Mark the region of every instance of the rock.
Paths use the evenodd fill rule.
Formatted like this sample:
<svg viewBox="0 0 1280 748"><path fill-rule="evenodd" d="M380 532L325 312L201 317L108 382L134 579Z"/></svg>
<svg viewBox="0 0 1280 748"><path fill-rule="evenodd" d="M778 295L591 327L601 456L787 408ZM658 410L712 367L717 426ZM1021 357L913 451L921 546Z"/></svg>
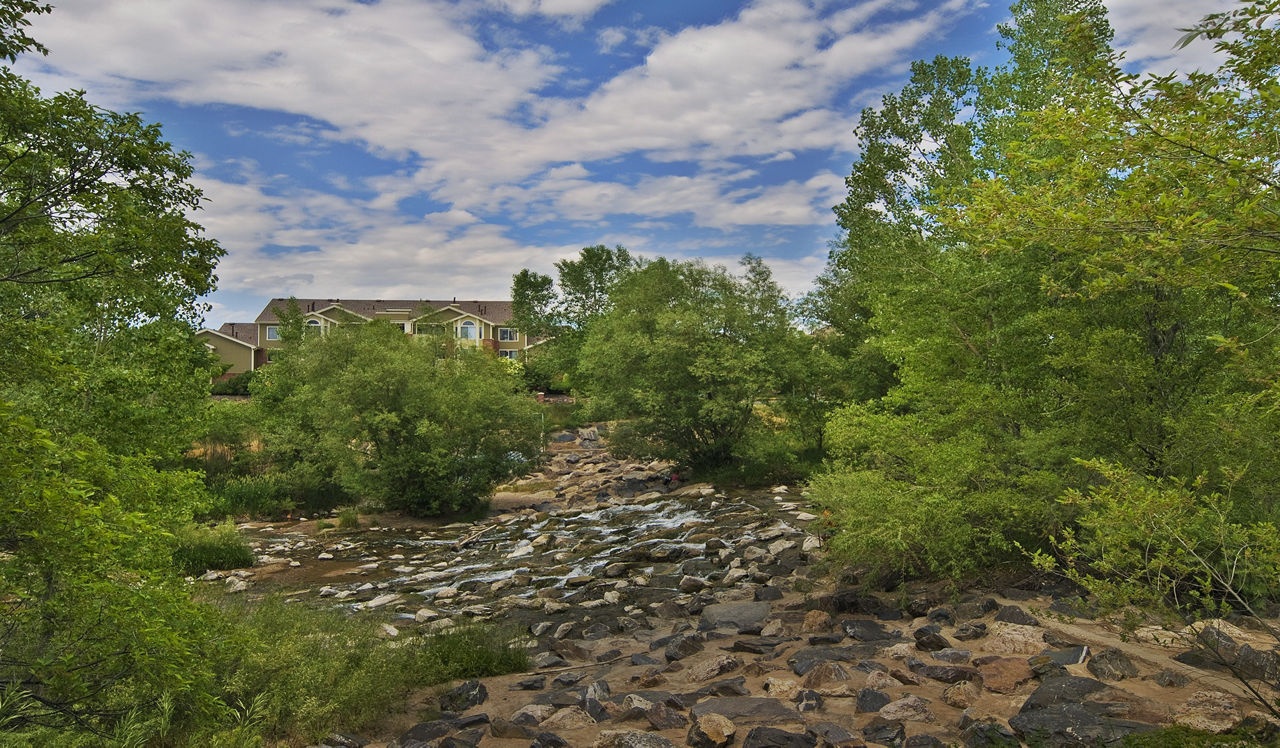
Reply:
<svg viewBox="0 0 1280 748"><path fill-rule="evenodd" d="M533 737L535 733L527 727L523 725L516 724L500 717L494 717L490 724L490 733L493 737L503 739L528 739Z"/></svg>
<svg viewBox="0 0 1280 748"><path fill-rule="evenodd" d="M328 748L364 748L368 745L369 741L361 737L343 733L334 733L325 738L322 745Z"/></svg>
<svg viewBox="0 0 1280 748"><path fill-rule="evenodd" d="M944 689L942 695L943 702L952 707L963 710L973 705L981 695L982 689L972 681L962 680L951 685Z"/></svg>
<svg viewBox="0 0 1280 748"><path fill-rule="evenodd" d="M764 681L763 686L764 690L771 696L776 698L790 701L794 699L799 690L799 684L796 680L771 677L767 677Z"/></svg>
<svg viewBox="0 0 1280 748"><path fill-rule="evenodd" d="M440 709L445 712L461 712L484 703L488 695L486 687L477 680L472 680L463 683L442 695L439 700Z"/></svg>
<svg viewBox="0 0 1280 748"><path fill-rule="evenodd" d="M967 650L951 648L947 648L931 653L931 656L938 660L954 664L961 664L968 663L971 658L971 652Z"/></svg>
<svg viewBox="0 0 1280 748"><path fill-rule="evenodd" d="M663 704L655 704L645 712L645 716L652 728L658 731L681 728L688 724L688 719L682 714Z"/></svg>
<svg viewBox="0 0 1280 748"><path fill-rule="evenodd" d="M1089 695L1106 688L1105 683L1089 678L1073 676L1045 679L1026 700L1021 708L1020 712L1028 712L1058 704L1072 704L1081 702Z"/></svg>
<svg viewBox="0 0 1280 748"><path fill-rule="evenodd" d="M509 690L543 690L546 685L546 676L537 676L517 681L509 686Z"/></svg>
<svg viewBox="0 0 1280 748"><path fill-rule="evenodd" d="M951 644L941 635L937 626L929 625L920 628L912 632L913 636L916 641L916 648L921 651L930 652L950 648Z"/></svg>
<svg viewBox="0 0 1280 748"><path fill-rule="evenodd" d="M847 669L837 662L830 661L819 664L804 675L803 684L805 688L819 688L833 683L851 680L851 676Z"/></svg>
<svg viewBox="0 0 1280 748"><path fill-rule="evenodd" d="M756 727L751 730L743 741L742 748L816 748L817 740L812 736L805 733L792 733L777 728L767 727Z"/></svg>
<svg viewBox="0 0 1280 748"><path fill-rule="evenodd" d="M733 743L736 731L736 726L731 720L721 714L709 713L695 719L689 729L687 736L687 744L693 748L725 748Z"/></svg>
<svg viewBox="0 0 1280 748"><path fill-rule="evenodd" d="M844 631L847 636L857 641L864 642L896 640L902 638L899 633L890 631L882 624L875 621L863 619L844 620L843 627Z"/></svg>
<svg viewBox="0 0 1280 748"><path fill-rule="evenodd" d="M1025 626L1039 626L1039 621L1018 606L1012 605L1008 605L1000 608L994 618L995 621Z"/></svg>
<svg viewBox="0 0 1280 748"><path fill-rule="evenodd" d="M704 630L727 628L743 633L758 632L771 611L771 604L766 601L745 601L741 602L728 602L709 605L702 610L698 628Z"/></svg>
<svg viewBox="0 0 1280 748"><path fill-rule="evenodd" d="M1080 664L1086 661L1090 652L1088 646L1074 646L1070 648L1050 650L1041 653L1048 656L1056 663L1064 666L1069 665Z"/></svg>
<svg viewBox="0 0 1280 748"><path fill-rule="evenodd" d="M797 710L803 713L817 710L821 708L823 704L823 699L822 694L815 690L807 689L798 691L794 699Z"/></svg>
<svg viewBox="0 0 1280 748"><path fill-rule="evenodd" d="M1070 674L1065 667L1048 654L1042 654L1028 658L1027 662L1033 673L1037 678L1044 679L1056 678L1069 676Z"/></svg>
<svg viewBox="0 0 1280 748"><path fill-rule="evenodd" d="M863 736L868 742L884 745L899 745L905 741L905 728L901 722L886 720L877 716L861 729Z"/></svg>
<svg viewBox="0 0 1280 748"><path fill-rule="evenodd" d="M245 592L251 585L248 581L237 577L229 577L226 581L226 586L225 591L231 594Z"/></svg>
<svg viewBox="0 0 1280 748"><path fill-rule="evenodd" d="M911 721L932 723L937 720L928 708L928 701L917 695L910 695L896 701L891 702L880 709L879 714L883 719L891 721Z"/></svg>
<svg viewBox="0 0 1280 748"><path fill-rule="evenodd" d="M1121 650L1114 648L1105 648L1095 653L1089 660L1086 667L1090 673L1101 680L1114 681L1137 677L1138 671L1136 667L1132 662Z"/></svg>
<svg viewBox="0 0 1280 748"><path fill-rule="evenodd" d="M701 578L689 575L685 575L678 581L678 589L682 592L689 593L698 592L707 586L707 581Z"/></svg>
<svg viewBox="0 0 1280 748"><path fill-rule="evenodd" d="M918 734L907 738L903 744L903 748L945 748L946 744L933 735Z"/></svg>
<svg viewBox="0 0 1280 748"><path fill-rule="evenodd" d="M989 718L981 721L976 721L963 728L960 736L961 744L967 748L1019 748L1021 742L1011 729Z"/></svg>
<svg viewBox="0 0 1280 748"><path fill-rule="evenodd" d="M865 686L871 689L882 690L900 687L901 683L886 672L877 670L869 673ZM875 710L878 710L878 705Z"/></svg>
<svg viewBox="0 0 1280 748"><path fill-rule="evenodd" d="M1216 691L1197 691L1185 702L1177 707L1174 713L1174 723L1192 729L1220 734L1231 731L1241 723L1243 716L1234 698L1227 694Z"/></svg>
<svg viewBox="0 0 1280 748"><path fill-rule="evenodd" d="M551 730L572 730L596 724L596 720L584 710L577 706L568 706L560 709L542 722L539 726Z"/></svg>
<svg viewBox="0 0 1280 748"><path fill-rule="evenodd" d="M953 637L962 641L970 641L987 636L987 627L985 623L977 622L966 622L959 625L953 635Z"/></svg>
<svg viewBox="0 0 1280 748"><path fill-rule="evenodd" d="M556 654L549 652L543 652L533 657L532 662L533 666L538 669L543 669L564 666L568 664L566 660Z"/></svg>
<svg viewBox="0 0 1280 748"><path fill-rule="evenodd" d="M990 633L988 638L983 645L983 649L993 653L1033 655L1042 651L1044 647L1042 631L1034 627L1008 623L995 623L989 629Z"/></svg>
<svg viewBox="0 0 1280 748"><path fill-rule="evenodd" d="M842 726L830 722L825 722L808 725L805 732L816 739L820 748L854 748L865 744Z"/></svg>
<svg viewBox="0 0 1280 748"><path fill-rule="evenodd" d="M695 634L680 634L668 642L664 650L664 656L668 662L674 662L702 651L704 647L701 638Z"/></svg>
<svg viewBox="0 0 1280 748"><path fill-rule="evenodd" d="M1007 694L1015 692L1021 685L1031 680L1034 675L1029 665L1022 659L996 657L992 658L984 658L977 668L982 678L983 685L987 690L997 693Z"/></svg>
<svg viewBox="0 0 1280 748"><path fill-rule="evenodd" d="M1154 674L1151 678L1158 685L1169 688L1179 688L1188 684L1189 680L1185 675L1171 670L1165 669Z"/></svg>
<svg viewBox="0 0 1280 748"><path fill-rule="evenodd" d="M951 684L963 681L981 680L981 676L977 670L970 667L954 665L943 666L933 665L925 665L914 668L915 674L925 678Z"/></svg>
<svg viewBox="0 0 1280 748"><path fill-rule="evenodd" d="M535 737L531 743L529 748L570 748L569 743L559 736L550 732L540 732Z"/></svg>
<svg viewBox="0 0 1280 748"><path fill-rule="evenodd" d="M546 704L529 704L517 710L511 717L511 722L519 725L532 726L537 726L555 713L556 707Z"/></svg>
<svg viewBox="0 0 1280 748"><path fill-rule="evenodd" d="M801 626L801 632L808 634L820 633L828 631L831 627L832 621L831 615L824 610L811 610L806 613Z"/></svg>
<svg viewBox="0 0 1280 748"><path fill-rule="evenodd" d="M674 748L674 744L666 738L649 732L618 730L604 730L599 733L596 739L592 744L592 748Z"/></svg>
<svg viewBox="0 0 1280 748"><path fill-rule="evenodd" d="M892 702L892 697L888 694L882 691L872 688L862 688L857 693L855 705L855 712L860 713L869 713L878 712L884 707Z"/></svg>
<svg viewBox="0 0 1280 748"><path fill-rule="evenodd" d="M1154 730L1155 726L1139 722L1108 717L1101 713L1100 705L1075 703L1061 703L1034 710L1021 712L1010 718L1009 724L1016 734L1029 744L1055 746L1076 746L1117 745L1128 735Z"/></svg>
<svg viewBox="0 0 1280 748"><path fill-rule="evenodd" d="M722 655L712 659L699 662L691 666L688 671L688 677L695 682L707 681L737 669L741 666L741 661L730 655Z"/></svg>
<svg viewBox="0 0 1280 748"><path fill-rule="evenodd" d="M735 722L752 721L778 722L798 719L798 715L795 711L776 699L752 697L723 697L709 699L694 705L690 713L695 719L705 714L714 713L727 717Z"/></svg>

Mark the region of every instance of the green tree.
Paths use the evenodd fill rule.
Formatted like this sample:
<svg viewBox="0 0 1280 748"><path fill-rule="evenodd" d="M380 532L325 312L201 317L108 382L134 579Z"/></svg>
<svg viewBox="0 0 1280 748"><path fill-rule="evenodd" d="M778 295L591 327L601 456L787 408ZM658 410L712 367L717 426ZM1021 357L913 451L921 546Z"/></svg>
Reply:
<svg viewBox="0 0 1280 748"><path fill-rule="evenodd" d="M570 381L579 363L583 344L590 326L611 308L611 289L629 273L642 264L623 247L608 248L602 244L582 248L577 259L558 261L556 265L558 280L526 269L512 277L513 323L525 334L549 340L529 353L528 371L536 386L545 387Z"/></svg>
<svg viewBox="0 0 1280 748"><path fill-rule="evenodd" d="M736 277L721 267L658 259L627 275L614 289L611 309L589 328L581 365L594 412L633 419L632 428L647 439L653 452L700 466L723 466L736 457L743 457L751 430L762 428L761 400L775 396L783 384L787 353L794 350L799 332L790 323L786 299L759 258L747 256L743 261L744 274Z"/></svg>
<svg viewBox="0 0 1280 748"><path fill-rule="evenodd" d="M258 407L262 409L266 449L275 469L298 473L314 484L340 486L346 494L417 514L435 514L470 510L479 505L492 487L536 459L542 445L538 408L531 398L518 393L518 381L504 362L485 351L452 350L445 340L406 336L394 326L376 323L341 327L320 336L306 336L261 373L251 386Z"/></svg>
<svg viewBox="0 0 1280 748"><path fill-rule="evenodd" d="M1274 158L1259 144L1275 136L1267 63L1260 75L1256 62L1274 54L1254 45L1249 64L1233 57L1219 74L1138 78L1122 74L1106 46L1110 33L1099 5L1040 1L1014 5L1015 25L1002 29L1012 62L1001 69L968 73L959 61L916 66L912 85L863 119L868 144L849 181L851 197L836 211L848 236L827 274L836 291L867 304L875 342L896 365L899 382L880 402L846 408L834 417L827 433L838 468L816 481L817 495L835 510L843 530L836 544L852 555L883 565L962 576L992 562L1023 560L1019 548L1041 548L1079 509L1057 499L1105 479L1084 460L1102 460L1140 475L1189 481L1203 474L1209 492L1231 485L1240 511L1271 511L1277 465L1265 437L1277 426L1263 399L1275 372L1275 269L1268 252ZM1255 38L1269 37L1271 27L1262 22Z"/></svg>

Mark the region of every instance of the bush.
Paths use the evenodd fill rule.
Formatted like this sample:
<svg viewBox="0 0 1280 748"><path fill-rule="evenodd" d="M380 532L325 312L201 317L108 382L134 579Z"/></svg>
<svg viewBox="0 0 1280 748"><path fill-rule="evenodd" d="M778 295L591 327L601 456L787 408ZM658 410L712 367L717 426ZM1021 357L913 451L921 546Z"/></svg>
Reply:
<svg viewBox="0 0 1280 748"><path fill-rule="evenodd" d="M255 371L246 371L231 378L213 383L210 388L211 395L237 396L249 396L249 384L254 380Z"/></svg>
<svg viewBox="0 0 1280 748"><path fill-rule="evenodd" d="M399 707L411 690L460 678L473 678L527 670L528 653L499 632L485 628L465 628L433 637L402 637L390 642L380 636L380 622L369 618L352 618L334 611L317 611L272 598L253 604L240 602L225 609L233 646L218 667L228 703L255 704L263 737L314 741L337 727L358 731Z"/></svg>
<svg viewBox="0 0 1280 748"><path fill-rule="evenodd" d="M232 523L226 522L215 527L189 526L176 533L177 542L174 552L174 563L185 574L198 575L210 570L238 569L252 566L255 557L249 544L237 531Z"/></svg>
<svg viewBox="0 0 1280 748"><path fill-rule="evenodd" d="M358 529L360 525L358 510L354 507L346 507L341 510L338 515L338 528L343 530Z"/></svg>
<svg viewBox="0 0 1280 748"><path fill-rule="evenodd" d="M282 516L295 508L296 504L281 475L274 473L258 475L247 475L230 477L210 487L216 502L210 515L247 515L257 517L267 517Z"/></svg>

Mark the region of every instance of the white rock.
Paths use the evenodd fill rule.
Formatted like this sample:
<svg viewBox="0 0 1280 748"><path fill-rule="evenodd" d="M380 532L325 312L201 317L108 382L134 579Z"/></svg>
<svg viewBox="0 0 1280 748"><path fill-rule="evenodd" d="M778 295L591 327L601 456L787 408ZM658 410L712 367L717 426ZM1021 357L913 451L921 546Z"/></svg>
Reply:
<svg viewBox="0 0 1280 748"><path fill-rule="evenodd" d="M322 552L316 557L320 560L330 560L334 558L334 554L327 552Z"/></svg>
<svg viewBox="0 0 1280 748"><path fill-rule="evenodd" d="M365 609L373 609L394 603L399 602L404 598L398 594L392 593L377 596L364 604Z"/></svg>

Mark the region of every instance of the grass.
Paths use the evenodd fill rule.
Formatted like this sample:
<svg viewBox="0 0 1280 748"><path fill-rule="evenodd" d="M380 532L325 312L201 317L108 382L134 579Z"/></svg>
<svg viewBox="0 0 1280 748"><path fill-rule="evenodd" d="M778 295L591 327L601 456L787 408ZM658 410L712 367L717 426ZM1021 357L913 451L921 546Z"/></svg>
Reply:
<svg viewBox="0 0 1280 748"><path fill-rule="evenodd" d="M338 517L338 529L345 530L357 529L360 527L359 514L357 509L353 507L347 507L340 510Z"/></svg>
<svg viewBox="0 0 1280 748"><path fill-rule="evenodd" d="M544 424L545 430L549 432L581 427L587 424L583 417L578 403L554 402L543 402L545 419Z"/></svg>
<svg viewBox="0 0 1280 748"><path fill-rule="evenodd" d="M1180 726L1171 726L1150 732L1126 736L1121 744L1125 748L1250 748L1254 746L1273 746L1277 744L1276 735L1256 735L1237 732L1220 735L1195 730Z"/></svg>
<svg viewBox="0 0 1280 748"><path fill-rule="evenodd" d="M175 534L177 540L173 555L174 563L183 573L197 575L209 570L219 570L243 568L254 565L255 557L250 545L236 530L233 524L227 522L211 528L197 525L189 525Z"/></svg>
<svg viewBox="0 0 1280 748"><path fill-rule="evenodd" d="M359 731L404 707L407 696L414 690L455 680L528 670L529 656L511 637L487 627L466 627L432 637L418 637L407 633L389 641L380 635L380 621L366 617L351 617L337 611L314 609L272 598L252 605L241 601L224 609L239 651L219 675L229 704L253 705L259 733L269 740L315 740L337 729Z"/></svg>
<svg viewBox="0 0 1280 748"><path fill-rule="evenodd" d="M498 487L498 490L515 493L534 493L555 488L557 482L549 480L544 481L534 481L522 484L510 484Z"/></svg>

